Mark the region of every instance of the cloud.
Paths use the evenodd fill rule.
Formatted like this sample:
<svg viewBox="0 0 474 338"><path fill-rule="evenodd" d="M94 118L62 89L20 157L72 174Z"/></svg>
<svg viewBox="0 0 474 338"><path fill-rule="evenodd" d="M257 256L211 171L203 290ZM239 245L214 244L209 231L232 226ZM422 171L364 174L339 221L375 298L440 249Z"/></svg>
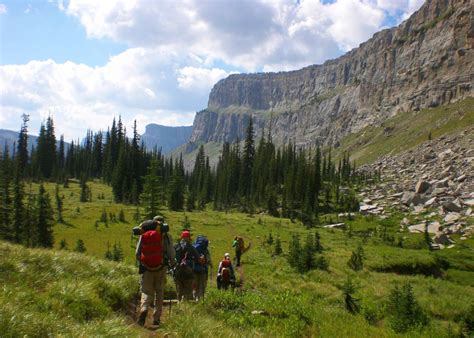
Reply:
<svg viewBox="0 0 474 338"><path fill-rule="evenodd" d="M88 37L95 39L111 39L129 46L127 50L113 57L102 67L93 67L72 62L58 63L51 60L35 60L23 65L0 65L0 120L4 128L18 129L21 113L31 113L31 130L37 130L42 119L50 113L56 118L58 132L74 138L82 137L86 128L99 129L107 128L113 115L121 114L130 131L134 118L142 130L150 122L175 125L192 123L194 112L206 106L210 89L220 79L236 71L277 71L298 69L307 65L320 63L336 57L357 46L389 23L399 22L421 6L423 0L337 0L327 3L317 0L228 0L220 2L195 0L125 0L107 1L85 0L50 0L65 14L77 19L84 28ZM0 14L6 13L6 6L0 4Z"/></svg>
<svg viewBox="0 0 474 338"><path fill-rule="evenodd" d="M329 58L333 58L357 46L383 27L388 15L402 16L418 8L422 4L422 0L402 0L398 1L378 0L339 0L329 3L323 3L318 0L287 1L283 0L228 0L217 5L212 1L188 0L163 0L153 3L143 0L123 0L111 2L83 0L71 0L66 9L67 14L78 18L90 38L108 38L127 43L131 46L147 48L165 47L178 53L193 53L203 59L220 60L225 64L251 71L259 71L263 69L276 69L282 65L285 69L295 69L308 64L321 63Z"/></svg>
<svg viewBox="0 0 474 338"><path fill-rule="evenodd" d="M192 123L192 116L196 110L206 106L208 94L214 83L229 74L220 68L207 69L201 68L202 62L192 56L181 56L161 48L131 48L111 58L107 64L102 67L92 67L71 62L57 63L52 60L40 61L32 61L24 65L0 65L0 120L9 122L2 127L17 129L21 113L26 112L32 115L31 130L38 129L41 120L50 114L54 116L60 132L74 138L83 136L85 128L95 129L105 128L110 124L112 117L121 114L125 121L129 121L130 127L137 116L144 122L143 116L148 116L150 122L178 125ZM146 126L138 125L142 131Z"/></svg>

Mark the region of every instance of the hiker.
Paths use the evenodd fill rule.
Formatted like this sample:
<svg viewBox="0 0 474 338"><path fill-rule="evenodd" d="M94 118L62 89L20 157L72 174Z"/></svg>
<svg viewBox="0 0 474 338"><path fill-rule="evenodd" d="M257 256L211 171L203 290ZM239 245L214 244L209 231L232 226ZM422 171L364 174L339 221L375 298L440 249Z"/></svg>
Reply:
<svg viewBox="0 0 474 338"><path fill-rule="evenodd" d="M200 235L196 239L193 245L199 255L198 259L194 266L194 281L195 287L193 291L194 300L198 301L203 298L204 298L205 290L207 286L208 272L210 267L212 268L211 258L210 253L208 247L209 243L208 239L204 236Z"/></svg>
<svg viewBox="0 0 474 338"><path fill-rule="evenodd" d="M217 279L217 288L227 290L230 284L234 289L235 285L235 274L230 257L230 253L225 253L224 258L219 264L218 268Z"/></svg>
<svg viewBox="0 0 474 338"><path fill-rule="evenodd" d="M178 301L187 300L193 300L192 290L194 277L194 267L199 257L198 253L191 243L191 235L188 230L184 230L181 234L180 242L174 246L176 255L176 267L174 275L175 279L177 295Z"/></svg>
<svg viewBox="0 0 474 338"><path fill-rule="evenodd" d="M244 249L244 245L243 238L236 235L231 246L235 248L235 259L236 267L240 267L241 261L240 263L242 252Z"/></svg>
<svg viewBox="0 0 474 338"><path fill-rule="evenodd" d="M141 303L138 324L144 327L149 307L155 303L153 318L153 326L157 326L160 324L166 279L166 266L169 265L173 266L175 261L175 253L173 249L171 236L168 232L168 226L164 222L163 216L156 216L151 220L146 221L139 225L141 234L139 238L136 250L136 257L139 263L139 274L141 274L140 284L141 296Z"/></svg>

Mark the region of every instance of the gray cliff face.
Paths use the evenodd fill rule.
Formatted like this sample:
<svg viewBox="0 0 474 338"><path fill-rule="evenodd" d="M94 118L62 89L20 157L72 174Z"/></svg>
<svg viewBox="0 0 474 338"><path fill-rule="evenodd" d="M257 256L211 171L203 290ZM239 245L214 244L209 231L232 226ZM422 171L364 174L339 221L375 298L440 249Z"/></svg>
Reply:
<svg viewBox="0 0 474 338"><path fill-rule="evenodd" d="M321 65L310 66L296 71L287 72L232 75L218 82L211 91L207 109L197 114L194 123L190 142L233 141L244 137L249 115L253 116L256 128L271 128L274 141L278 144L292 141L301 146L320 144L336 144L339 139L348 133L355 132L368 125L381 123L387 118L401 111L412 111L456 101L473 95L474 65L474 28L473 7L470 0L433 0L427 2L407 20L397 27L379 32L366 42L338 59L328 61Z"/></svg>
<svg viewBox="0 0 474 338"><path fill-rule="evenodd" d="M156 147L157 149L161 148L163 153L165 154L182 145L186 143L189 139L192 130L192 126L173 127L154 124L147 124L145 132L141 137L141 138L145 144L148 149L152 149Z"/></svg>

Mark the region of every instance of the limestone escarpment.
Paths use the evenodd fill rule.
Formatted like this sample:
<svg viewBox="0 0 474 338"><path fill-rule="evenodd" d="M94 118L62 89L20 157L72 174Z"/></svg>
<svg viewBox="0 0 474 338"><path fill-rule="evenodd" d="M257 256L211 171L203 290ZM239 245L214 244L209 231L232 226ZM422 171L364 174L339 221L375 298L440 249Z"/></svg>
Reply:
<svg viewBox="0 0 474 338"><path fill-rule="evenodd" d="M210 94L208 108L196 115L190 142L211 142L234 141L238 138L242 139L249 116L253 116L257 128L271 128L274 141L279 145L291 140L299 145L334 144L346 134L357 131L370 124L380 124L387 118L401 111L412 111L456 101L473 95L474 63L474 23L471 0L433 0L427 2L407 20L397 27L379 32L360 46L337 59L290 72L231 75L216 84Z"/></svg>

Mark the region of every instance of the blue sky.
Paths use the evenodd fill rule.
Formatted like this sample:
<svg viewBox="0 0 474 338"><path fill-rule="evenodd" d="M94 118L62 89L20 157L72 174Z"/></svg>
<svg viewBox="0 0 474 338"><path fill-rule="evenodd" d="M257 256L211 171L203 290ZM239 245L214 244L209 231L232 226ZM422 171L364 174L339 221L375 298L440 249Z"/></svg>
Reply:
<svg viewBox="0 0 474 338"><path fill-rule="evenodd" d="M36 134L41 122L50 114L54 117L58 136L63 133L67 139L82 137L88 127L94 130L105 129L114 116L121 115L128 126L136 119L142 131L149 122L169 125L190 125L196 112L206 107L209 93L214 83L234 72L276 71L297 69L310 64L316 64L343 54L369 38L378 30L396 25L421 6L423 0L276 0L269 2L254 0L199 0L175 1L127 0L105 1L88 0L52 1L0 1L0 128L17 130L21 122L20 117L24 112L30 114L30 132Z"/></svg>

